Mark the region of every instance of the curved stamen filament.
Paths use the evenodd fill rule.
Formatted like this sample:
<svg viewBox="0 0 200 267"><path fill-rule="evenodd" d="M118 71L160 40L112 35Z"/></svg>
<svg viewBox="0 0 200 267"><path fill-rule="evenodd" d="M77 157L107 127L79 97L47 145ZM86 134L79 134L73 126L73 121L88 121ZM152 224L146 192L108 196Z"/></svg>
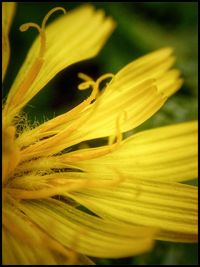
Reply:
<svg viewBox="0 0 200 267"><path fill-rule="evenodd" d="M93 79L89 76L83 73L78 73L78 77L83 80L88 81L93 81Z"/></svg>
<svg viewBox="0 0 200 267"><path fill-rule="evenodd" d="M47 21L51 15L57 11L63 11L64 14L66 14L66 10L62 7L56 7L52 9L51 9L45 16L43 20L41 28L43 29L41 30L45 30L45 28Z"/></svg>
<svg viewBox="0 0 200 267"><path fill-rule="evenodd" d="M40 35L41 41L40 51L39 54L39 58L42 58L44 55L46 48L46 39L45 30L46 24L50 16L57 11L63 11L64 15L66 12L67 11L63 8L61 7L58 7L54 8L47 13L43 20L41 27L38 24L30 22L28 23L26 23L20 26L20 31L24 32L25 31L32 27L37 29Z"/></svg>
<svg viewBox="0 0 200 267"><path fill-rule="evenodd" d="M77 106L68 112L42 124L36 128L36 130L39 134L36 135L37 139L39 138L48 137L47 132L53 130L51 129L55 129L54 133L55 135L59 132L56 128L71 120L85 109L87 109L91 103L95 100L98 92L98 88L96 86L92 86L92 91L88 98L86 99ZM74 129L73 125L74 130L86 120L87 120L89 116L91 116L94 111L95 113L95 109L94 107L93 111L86 116L79 120L78 123ZM23 141L23 135L19 137L18 136L17 143L20 145L21 140L20 139L21 137ZM32 130L28 132L32 134L27 138L30 140L30 136L33 136L35 129ZM26 146L31 144L36 139L32 139L30 144L29 142ZM85 84L85 86L90 87L91 84ZM94 85L95 82L92 82L92 85ZM70 132L69 128L67 132ZM24 141L22 142L24 146ZM96 107L98 106L97 104Z"/></svg>
<svg viewBox="0 0 200 267"><path fill-rule="evenodd" d="M19 145L22 144L21 146L26 146L32 144L33 144L34 140L36 140L44 137L47 136L47 132L52 130L55 129L55 135L58 131L56 128L70 121L76 116L80 113L87 109L90 105L96 98L98 94L98 89L99 83L105 79L115 76L112 74L106 74L102 76L95 82L92 78L85 74L81 73L78 74L79 78L80 78L84 80L84 82L79 85L79 90L83 90L87 89L91 87L92 91L88 98L86 99L77 106L68 112L55 118L48 122L46 122L39 126L37 128L30 131L30 135L28 137L29 143L25 143L23 139L23 135L19 137L18 137L17 141ZM97 109L100 102L96 103L96 104L93 109L92 113L88 113L88 116L92 117L91 116ZM35 138L33 138L30 143L30 141L31 136ZM84 120L88 118L86 115ZM34 137L34 135L34 131L36 133ZM80 121L82 123L83 123L81 119Z"/></svg>
<svg viewBox="0 0 200 267"><path fill-rule="evenodd" d="M66 14L66 10L64 8L60 7L55 7L57 8L54 8L47 13L43 20L41 28L41 39L44 39L45 43L44 41L44 50L42 52L46 51L45 50L46 38L45 34L45 30L46 24L50 16L57 11L63 11L64 14Z"/></svg>
<svg viewBox="0 0 200 267"><path fill-rule="evenodd" d="M88 87L92 87L95 92L96 92L96 97L99 93L99 91L100 83L104 80L105 80L109 78L113 78L115 76L111 73L108 73L103 75L100 77L95 81L89 76L83 73L78 73L78 77L84 80L85 81L80 84L79 83L78 89L80 90L84 90L90 88Z"/></svg>
<svg viewBox="0 0 200 267"><path fill-rule="evenodd" d="M91 87L94 88L95 82L91 77L83 73L78 73L78 77L84 81L85 82L81 82L83 83L79 84L78 88L79 90L83 90L87 89Z"/></svg>
<svg viewBox="0 0 200 267"><path fill-rule="evenodd" d="M87 89L91 87L94 87L95 83L94 81L88 81L81 83L78 87L79 90L83 90Z"/></svg>
<svg viewBox="0 0 200 267"><path fill-rule="evenodd" d="M105 74L98 78L96 82L98 85L99 86L102 81L108 79L109 78L113 78L114 76L114 74L110 73L106 73L108 74Z"/></svg>

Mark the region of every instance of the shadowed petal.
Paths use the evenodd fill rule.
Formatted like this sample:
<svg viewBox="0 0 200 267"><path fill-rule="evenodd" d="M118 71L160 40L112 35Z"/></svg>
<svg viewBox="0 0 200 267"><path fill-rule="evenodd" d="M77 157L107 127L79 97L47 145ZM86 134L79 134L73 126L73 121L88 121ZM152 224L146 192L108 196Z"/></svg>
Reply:
<svg viewBox="0 0 200 267"><path fill-rule="evenodd" d="M115 188L111 189L105 189L101 188L95 189L86 189L82 191L66 194L103 218L105 218L111 221L120 221L132 225L152 226L160 229L160 231L156 237L156 239L178 242L197 242L198 230L197 222L198 220L198 201L197 196L198 191L197 187L193 186L176 183L167 183L137 179L125 182L122 183Z"/></svg>
<svg viewBox="0 0 200 267"><path fill-rule="evenodd" d="M25 202L21 206L21 208L25 214L50 236L65 246L80 253L90 256L108 258L116 258L134 255L150 250L153 244L153 237L155 236L155 232L152 228L128 226L120 223L107 221L78 210L66 204L56 200L48 199L50 200Z"/></svg>
<svg viewBox="0 0 200 267"><path fill-rule="evenodd" d="M2 80L3 80L8 66L10 55L10 50L9 37L8 37L10 30L11 25L15 12L16 7L16 3L12 2L3 2L2 5Z"/></svg>

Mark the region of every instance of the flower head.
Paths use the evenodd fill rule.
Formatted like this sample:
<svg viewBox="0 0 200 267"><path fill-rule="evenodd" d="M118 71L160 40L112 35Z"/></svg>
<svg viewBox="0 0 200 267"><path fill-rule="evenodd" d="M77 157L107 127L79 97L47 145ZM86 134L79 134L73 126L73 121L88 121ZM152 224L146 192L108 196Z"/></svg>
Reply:
<svg viewBox="0 0 200 267"><path fill-rule="evenodd" d="M173 48L164 48L135 60L115 74L106 74L95 80L80 72L79 77L84 81L79 85L80 90L91 89L90 96L70 111L34 127L27 124L22 112L25 105L60 71L72 64L95 56L115 27L115 23L100 10L96 11L91 5L86 5L66 13L46 27L47 19L56 11L66 12L63 8L55 8L46 15L41 26L31 22L22 25L19 30L24 31L34 27L39 34L31 48L10 90L3 108L3 259L4 264L65 264L92 263L87 256L116 258L134 255L150 250L156 239L180 242L195 242L197 238L197 187L180 183L197 177L197 122L193 121L149 130L124 138L123 133L137 127L158 111L169 97L181 87L182 82L179 71L171 68L174 63ZM16 4L3 2L3 79L8 65L10 49L8 35ZM109 140L105 145L92 148L81 148L80 144L84 141L105 137ZM98 90L103 79L108 81L102 91Z"/></svg>

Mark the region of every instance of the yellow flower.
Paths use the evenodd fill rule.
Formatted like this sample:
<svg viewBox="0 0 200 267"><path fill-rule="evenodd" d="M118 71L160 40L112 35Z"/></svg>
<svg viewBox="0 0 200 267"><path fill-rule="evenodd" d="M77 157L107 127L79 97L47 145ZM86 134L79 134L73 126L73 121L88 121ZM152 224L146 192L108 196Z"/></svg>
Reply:
<svg viewBox="0 0 200 267"><path fill-rule="evenodd" d="M55 8L45 16L41 27L34 23L28 23L21 26L20 30L25 31L31 27L37 28L39 34L28 54L11 88L3 108L3 264L93 264L88 257L118 258L140 254L151 249L155 240L163 240L179 242L197 242L197 187L180 183L197 177L197 122L193 121L144 131L123 139L123 133L137 127L158 111L169 97L179 89L182 83L179 71L171 68L174 62L173 49L164 48L131 62L115 75L107 74L94 81L85 74L78 74L83 80L78 89L93 88L90 96L70 111L34 127L30 127L21 114L23 108L58 72L72 64L96 55L116 25L111 18L106 18L101 10L95 11L91 5L85 5L68 13L46 26L49 16L56 11L65 11L61 8ZM9 60L9 41L8 36L16 4L3 2L3 79L5 75ZM108 137L108 145L92 148L76 148L81 142L102 137ZM99 91L100 82L105 79L110 79L103 91Z"/></svg>

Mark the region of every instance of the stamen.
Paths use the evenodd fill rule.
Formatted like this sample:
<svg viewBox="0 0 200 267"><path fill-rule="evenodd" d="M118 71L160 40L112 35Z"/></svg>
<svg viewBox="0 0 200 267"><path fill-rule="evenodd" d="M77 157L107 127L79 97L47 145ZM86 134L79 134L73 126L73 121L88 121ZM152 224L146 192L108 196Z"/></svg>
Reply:
<svg viewBox="0 0 200 267"><path fill-rule="evenodd" d="M115 146L116 145L120 144L123 138L123 135L120 128L120 123L121 117L125 123L126 119L127 121L127 113L125 110L121 112L117 118L116 123L116 134L114 135L109 136L108 139L108 144L109 146L113 145L115 140L116 140Z"/></svg>
<svg viewBox="0 0 200 267"><path fill-rule="evenodd" d="M81 82L83 83L79 84L78 88L79 90L83 90L87 89L91 87L94 88L95 84L95 81L89 76L83 73L78 73L78 77L84 81L85 82Z"/></svg>
<svg viewBox="0 0 200 267"><path fill-rule="evenodd" d="M84 109L88 108L91 103L95 100L98 94L98 86L94 84L99 84L102 80L115 76L112 74L106 74L102 76L97 80L99 82L95 82L92 78L85 74L79 72L78 77L84 80L84 82L80 84L78 88L81 90L89 89L87 88L92 87L92 90L93 89L89 97L77 106L68 112L55 118L50 121L52 122L46 122L36 128L36 129L29 131L30 135L29 134L28 138L30 142L30 137L34 136L34 132L38 132L39 134L40 135L36 134L36 139L35 136L32 140L32 141L25 145L23 138L23 133L17 140L18 144L20 145L21 140L19 139L22 139L23 146L27 146L29 144L29 145L39 138L47 136L47 137L49 136L45 134L50 130L60 126L64 124L73 119L77 114L81 113ZM93 109L92 113L96 111L94 110L98 107L97 103ZM90 117L93 114L89 114ZM56 130L55 133L56 135Z"/></svg>
<svg viewBox="0 0 200 267"><path fill-rule="evenodd" d="M30 22L31 23L26 23L20 26L20 31L23 32L24 32L30 29L31 28L36 28L38 31L40 35L41 39L41 44L39 54L39 58L43 58L45 51L46 37L43 30L41 28L38 24Z"/></svg>
<svg viewBox="0 0 200 267"><path fill-rule="evenodd" d="M113 136L112 143L111 142L107 145L106 146L98 147L91 149L86 149L80 150L76 152L72 152L62 156L62 155L58 157L59 160L64 163L71 164L75 162L88 160L96 158L107 155L117 149L121 143L123 138L123 133L122 135L120 124L121 124L120 120L123 119L124 121L127 120L127 115L126 111L124 111L117 117L116 124L116 130L115 139ZM115 144L114 142L115 140Z"/></svg>
<svg viewBox="0 0 200 267"><path fill-rule="evenodd" d="M40 33L41 31L41 29L38 24L30 22L31 23L26 23L21 25L19 29L20 29L21 32L25 32L26 31L31 27L36 28Z"/></svg>
<svg viewBox="0 0 200 267"><path fill-rule="evenodd" d="M113 78L114 76L114 74L110 73L108 73L103 75L99 78L98 78L96 82L98 85L99 86L102 81L108 79L109 78Z"/></svg>
<svg viewBox="0 0 200 267"><path fill-rule="evenodd" d="M117 119L116 124L116 137L117 141L116 142L117 144L121 143L123 136L123 135L120 128L120 121L122 117L123 121L126 121L127 119L127 113L126 111L122 111L122 113L120 113Z"/></svg>
<svg viewBox="0 0 200 267"><path fill-rule="evenodd" d="M83 80L88 81L93 81L93 79L89 76L83 73L78 73L78 77Z"/></svg>
<svg viewBox="0 0 200 267"><path fill-rule="evenodd" d="M79 83L78 89L80 90L84 90L89 88L92 87L92 91L93 90L91 94L88 98L87 101L89 100L89 104L90 103L94 100L95 100L96 97L98 93L98 87L95 81L89 76L83 73L78 73L78 77L84 80L84 82L80 84Z"/></svg>
<svg viewBox="0 0 200 267"><path fill-rule="evenodd" d="M108 78L113 78L114 76L112 73L108 73L103 75L99 78L96 81L96 82L89 76L83 73L78 73L78 77L84 80L84 82L80 84L79 83L78 89L80 90L84 90L90 88L88 87L92 87L96 94L96 97L99 93L99 91L100 83L104 80Z"/></svg>
<svg viewBox="0 0 200 267"><path fill-rule="evenodd" d="M44 50L42 50L43 54L45 51L45 45L46 41L45 30L46 24L50 16L57 11L63 11L64 14L66 14L66 10L64 8L60 7L55 7L57 8L54 8L47 13L43 20L41 28L41 39L44 39Z"/></svg>
<svg viewBox="0 0 200 267"><path fill-rule="evenodd" d="M20 26L20 31L24 32L31 28L33 28L37 29L40 35L40 48L39 53L32 65L25 76L24 81L23 79L21 83L15 92L16 92L14 96L13 96L8 99L4 109L5 115L9 109L12 104L12 110L17 104L18 106L20 102L21 104L24 98L25 98L28 91L28 90L38 75L44 63L44 57L46 50L46 39L45 28L47 21L52 14L57 11L60 10L66 13L65 9L61 7L51 9L44 18L41 27L37 24L32 22L26 23Z"/></svg>
<svg viewBox="0 0 200 267"><path fill-rule="evenodd" d="M32 27L37 29L40 35L41 39L41 45L39 54L39 58L43 58L46 48L46 41L45 28L47 21L51 15L55 12L61 10L65 15L66 11L64 8L60 7L56 7L49 11L45 17L44 17L41 28L38 24L30 22L31 23L26 23L20 26L20 31L24 32L25 31Z"/></svg>
<svg viewBox="0 0 200 267"><path fill-rule="evenodd" d="M96 82L89 76L83 73L78 73L78 77L85 81L86 82L81 83L78 87L79 90L83 90L89 88L90 85L94 86L95 85L99 88L100 83L104 80L108 78L113 78L114 76L114 74L110 73L105 74L100 77L96 80Z"/></svg>
<svg viewBox="0 0 200 267"><path fill-rule="evenodd" d="M66 147L72 146L74 143L70 140L68 144L67 141L66 137L69 137L75 131L80 127L95 113L97 108L98 108L99 102L97 102L96 105L83 116L70 125L71 126L61 131L59 131L56 135L51 137L46 140L46 139L39 141L32 145L27 147L28 148L23 149L23 153L21 153L21 162L24 161L28 160L36 156L42 156L40 155L46 156L54 154L60 151ZM85 108L86 108L90 105L91 101L95 99L96 93L96 88L94 88L90 96L84 101L80 104L85 104ZM53 152L52 148L55 144L56 148ZM63 139L63 137L66 141L64 144ZM58 145L60 142L61 146L59 147ZM77 109L75 112L77 113ZM39 151L38 149L39 146Z"/></svg>
<svg viewBox="0 0 200 267"><path fill-rule="evenodd" d="M95 82L93 81L86 81L88 82L84 82L80 84L79 84L78 88L79 90L83 90L87 89L91 87L94 87L95 86Z"/></svg>

